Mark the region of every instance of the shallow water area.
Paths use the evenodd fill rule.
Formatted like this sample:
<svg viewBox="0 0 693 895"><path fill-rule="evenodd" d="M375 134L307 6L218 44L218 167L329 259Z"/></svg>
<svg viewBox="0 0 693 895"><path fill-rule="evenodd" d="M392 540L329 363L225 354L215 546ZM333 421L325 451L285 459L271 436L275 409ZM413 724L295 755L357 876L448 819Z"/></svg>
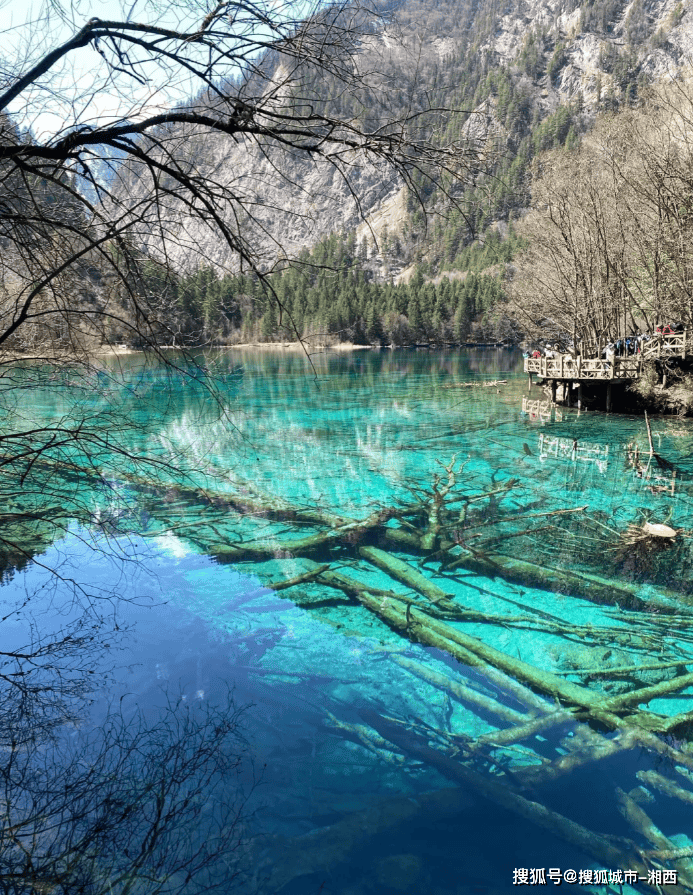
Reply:
<svg viewBox="0 0 693 895"><path fill-rule="evenodd" d="M261 779L250 803L256 813L245 834L250 870L245 883L248 892L463 895L552 886L560 870L563 891L693 892L693 673L693 555L693 425L664 418L651 421L656 455L651 457L643 419L551 407L527 390L518 351L364 352L314 355L238 352L199 356L200 366L173 373L131 357L113 361L89 387L50 383L25 413L35 422L78 410L107 429L117 413L132 422L119 432L134 454L145 448L160 464L144 472L104 440L95 471L62 454L42 469L72 522L52 546L36 544L37 564L19 568L0 591L7 605L41 589L60 556L99 593L122 590L135 603L118 604L117 615L127 633L114 660L115 678L98 705L121 699L148 712L168 694L183 704L214 702L232 687ZM674 537L648 536L647 524L671 527Z"/></svg>

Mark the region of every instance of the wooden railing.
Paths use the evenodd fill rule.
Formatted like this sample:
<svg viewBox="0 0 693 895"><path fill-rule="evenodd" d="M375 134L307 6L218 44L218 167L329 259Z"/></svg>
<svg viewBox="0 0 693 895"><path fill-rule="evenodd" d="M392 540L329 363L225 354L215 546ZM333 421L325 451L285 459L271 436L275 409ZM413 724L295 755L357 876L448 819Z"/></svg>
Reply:
<svg viewBox="0 0 693 895"><path fill-rule="evenodd" d="M550 401L546 399L531 399L523 396L522 403L522 412L528 415L532 418L538 418L546 421L550 420L551 414L555 409L555 405Z"/></svg>
<svg viewBox="0 0 693 895"><path fill-rule="evenodd" d="M641 351L634 355L627 355L628 357L639 356L650 359L671 356L684 356L693 352L693 332L686 330L682 332L666 334L657 333L641 344ZM589 343L582 341L582 354L587 357L594 357L601 356L604 346L598 347L596 343Z"/></svg>
<svg viewBox="0 0 693 895"><path fill-rule="evenodd" d="M525 358L525 372L535 372L545 378L567 379L572 378L580 378L580 365L571 355L562 355L558 357L549 359L545 357L537 358Z"/></svg>
<svg viewBox="0 0 693 895"><path fill-rule="evenodd" d="M612 362L600 357L574 357L565 354L552 358L526 358L524 364L525 372L537 374L546 379L569 380L615 380L635 379L640 376L643 362L660 358L673 357L684 357L693 354L693 331L685 331L668 335L657 334L644 344L641 352L635 355L615 356Z"/></svg>
<svg viewBox="0 0 693 895"><path fill-rule="evenodd" d="M535 373L546 379L575 380L633 379L639 377L641 362L639 356L621 357L616 357L612 363L603 359L593 358L584 358L576 359L566 355L555 358L526 358L524 364L525 373Z"/></svg>
<svg viewBox="0 0 693 895"><path fill-rule="evenodd" d="M663 334L657 334L644 344L642 350L642 358L647 360L665 357L669 357L676 356L685 357L687 353L693 353L693 342L692 335L689 331L685 330L681 333L676 333L667 335Z"/></svg>
<svg viewBox="0 0 693 895"><path fill-rule="evenodd" d="M578 461L596 464L601 472L605 472L609 456L609 444L579 442L575 439L548 436L542 432L539 437L539 453L541 459L550 459Z"/></svg>

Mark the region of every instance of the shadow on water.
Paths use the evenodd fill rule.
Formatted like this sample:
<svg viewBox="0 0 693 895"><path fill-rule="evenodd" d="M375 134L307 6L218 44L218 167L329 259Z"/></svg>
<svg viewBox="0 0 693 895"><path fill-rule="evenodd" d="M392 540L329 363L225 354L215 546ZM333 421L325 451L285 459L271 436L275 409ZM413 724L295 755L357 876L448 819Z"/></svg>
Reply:
<svg viewBox="0 0 693 895"><path fill-rule="evenodd" d="M300 353L232 352L208 358L218 403L200 405L199 381L181 378L173 396L155 368L129 373L143 431L187 463L186 476L152 475L100 458L110 503L90 479L78 484L91 495L94 531L110 511L109 538L151 572L157 585L137 586L155 605L120 610L133 627L105 702L126 692L133 705L153 709L167 692L182 701L218 701L231 687L238 704L249 706L244 719L262 780L253 805L258 811L247 843L255 873L248 891L355 895L503 893L526 879L532 889L555 884L548 871L561 870L563 891L693 891L693 769L691 699L693 680L690 536L693 520L689 483L693 430L679 421L654 421L657 450L677 470L676 480L633 462L633 444L647 445L642 420L523 407L520 353L493 349L473 352L358 352L314 356L317 383ZM100 553L83 566L92 587L108 581L113 569ZM5 597L32 584L30 567L5 584ZM48 417L63 398L53 396L44 411ZM671 527L670 536L646 525Z"/></svg>

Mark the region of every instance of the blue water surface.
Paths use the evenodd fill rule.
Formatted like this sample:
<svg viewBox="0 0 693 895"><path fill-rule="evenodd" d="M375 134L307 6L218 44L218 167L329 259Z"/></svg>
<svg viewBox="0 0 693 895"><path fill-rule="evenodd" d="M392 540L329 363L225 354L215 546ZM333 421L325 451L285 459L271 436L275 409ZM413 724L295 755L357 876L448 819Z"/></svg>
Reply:
<svg viewBox="0 0 693 895"><path fill-rule="evenodd" d="M562 890L604 892L656 891L655 884L618 882L617 872L633 868L600 862L580 837L536 820L545 809L603 840L621 836L620 854L693 878L693 781L690 725L654 736L661 750L636 737L605 758L599 752L620 734L572 706L559 723L505 745L494 746L493 736L510 725L482 703L486 697L521 724L560 709L555 699L539 692L531 706L499 679L397 629L356 601L314 579L277 592L267 586L300 576L325 559L296 556L290 542L326 528L302 518L311 511L336 525L420 500L455 476L455 491L466 499L448 533L465 550L543 569L544 583L463 563L446 573L439 559L391 549L473 615L468 621L449 621L453 628L531 666L610 699L693 671L691 554L693 429L686 420L659 418L651 423L658 461L650 456L644 419L550 407L536 387L528 394L517 351L362 352L318 354L239 351L201 356L176 372L130 358L109 364L90 382L49 382L22 413L27 422L85 415L104 436L97 459L99 474L59 480L68 522L35 549L34 562L6 575L0 596L9 608L29 594L51 594L41 612L47 629L70 615L62 608L75 581L110 604L121 633L103 664L113 675L96 696L88 726L119 701L147 713L167 698L186 704L221 701L230 688L241 707L256 778L244 838L251 871L229 891L355 895L505 893L526 879L538 890L554 885L548 870L567 871ZM331 554L332 567L377 593L413 591L359 555L357 534L348 549ZM600 580L605 592L623 586L634 599L595 597L550 582L564 569ZM639 706L663 719L690 712L693 687L683 686ZM655 843L630 819L619 792L642 807L662 833ZM143 470L115 446L154 456L158 465ZM261 544L265 554L235 561L229 551ZM672 527L675 538L645 537L646 524ZM652 772L672 782L691 799L662 792ZM6 645L22 641L20 618L6 628ZM302 519L273 519L272 508L294 507ZM665 836L681 856L658 859ZM596 869L613 873L610 884L592 883ZM423 742L442 759L430 760L414 746ZM230 499L248 502L232 512Z"/></svg>

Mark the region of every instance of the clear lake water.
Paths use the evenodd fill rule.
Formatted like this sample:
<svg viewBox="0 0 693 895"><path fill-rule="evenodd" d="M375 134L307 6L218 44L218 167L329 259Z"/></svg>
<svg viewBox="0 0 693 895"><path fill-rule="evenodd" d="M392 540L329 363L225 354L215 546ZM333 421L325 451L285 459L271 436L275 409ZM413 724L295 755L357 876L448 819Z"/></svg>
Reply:
<svg viewBox="0 0 693 895"><path fill-rule="evenodd" d="M663 892L684 892L693 875L693 748L693 684L667 690L667 682L693 672L693 422L676 418L652 418L653 456L643 418L551 407L537 387L528 392L520 352L508 348L458 351L361 351L319 354L247 350L199 355L200 367L170 370L133 356L110 361L86 383L79 375L20 370L5 387L6 425L27 429L40 422L84 418L95 433L92 469L68 442L32 469L23 498L30 505L59 504L64 530L41 529L24 558L8 560L0 596L5 607L38 593L59 608L66 579L83 582L90 591L127 597L114 605L123 634L113 654L114 680L98 696L94 716L123 695L146 714L168 694L188 703L220 700L230 687L237 705L245 705L244 726L258 781L245 834L250 873L228 891L307 895L499 895L519 888L554 889L549 869L562 872L562 892L655 892L658 882L617 876L637 866L678 872L679 884L662 885ZM494 746L494 735L561 710L555 696L506 671L487 672L390 623L382 614L319 578L318 565L347 576L384 607L396 606L406 629L414 613L397 595L431 609L426 597L365 557L369 546L400 560L444 592L444 602L465 614L435 616L438 622L527 666L591 693L643 736L637 738L570 702L557 722ZM387 540L388 529L423 538L429 525L433 490L442 495L445 549L412 550ZM623 854L622 867L601 861L570 824ZM340 536L301 554L295 543L330 529ZM30 377L41 377L30 406L11 396ZM632 816L637 803L662 836L657 840ZM632 704L627 694L650 686L662 692ZM6 627L5 644L22 639L20 622ZM121 447L157 460L144 470ZM675 537L648 534L647 525L673 528ZM268 586L304 576L295 586L275 591ZM370 530L340 528L371 519ZM682 854L660 858L671 847Z"/></svg>

